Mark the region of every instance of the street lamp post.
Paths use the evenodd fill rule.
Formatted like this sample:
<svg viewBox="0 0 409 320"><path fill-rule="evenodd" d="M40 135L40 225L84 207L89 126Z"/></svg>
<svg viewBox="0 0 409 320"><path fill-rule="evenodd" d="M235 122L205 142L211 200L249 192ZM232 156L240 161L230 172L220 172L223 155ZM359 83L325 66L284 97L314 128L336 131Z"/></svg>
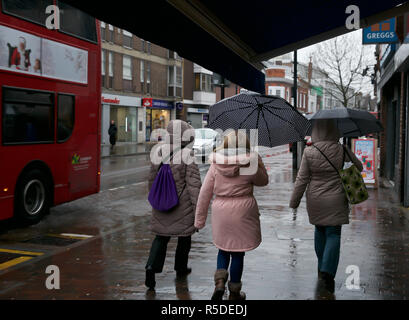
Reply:
<svg viewBox="0 0 409 320"><path fill-rule="evenodd" d="M297 108L297 50L295 50L294 53L294 68L293 87L293 97L294 107ZM298 168L297 153L297 142L293 142L295 143L292 143L292 149L293 169L293 173L295 173Z"/></svg>

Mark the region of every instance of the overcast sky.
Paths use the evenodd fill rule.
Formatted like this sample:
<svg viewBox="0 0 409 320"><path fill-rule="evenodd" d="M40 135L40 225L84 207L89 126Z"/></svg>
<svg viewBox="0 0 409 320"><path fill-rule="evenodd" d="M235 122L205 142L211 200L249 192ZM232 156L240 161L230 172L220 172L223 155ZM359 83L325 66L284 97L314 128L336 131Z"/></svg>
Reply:
<svg viewBox="0 0 409 320"><path fill-rule="evenodd" d="M316 45L311 45L313 46L306 47L297 51L297 57L300 62L308 63L310 55L315 51ZM368 59L370 65L376 65L376 60L374 54L375 49L375 45L365 45L366 49L364 52ZM370 93L373 97L373 87L370 82L370 78L366 76L365 80L365 84L362 89L363 93ZM356 40L357 46L362 46L362 29L350 33ZM373 68L370 68L368 74L370 74L373 72Z"/></svg>

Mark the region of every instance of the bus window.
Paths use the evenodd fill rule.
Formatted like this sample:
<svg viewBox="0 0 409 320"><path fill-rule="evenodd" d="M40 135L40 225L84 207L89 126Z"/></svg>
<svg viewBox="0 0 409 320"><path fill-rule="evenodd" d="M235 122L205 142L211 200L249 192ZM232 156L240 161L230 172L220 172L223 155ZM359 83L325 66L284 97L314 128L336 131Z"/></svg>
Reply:
<svg viewBox="0 0 409 320"><path fill-rule="evenodd" d="M58 94L58 120L57 129L58 131L57 136L58 142L63 142L67 140L71 135L74 127L75 111L74 105L75 97L71 95Z"/></svg>
<svg viewBox="0 0 409 320"><path fill-rule="evenodd" d="M16 16L23 19L43 25L44 25L48 15L46 13L46 7L53 4L53 0L2 0L2 8L5 13Z"/></svg>
<svg viewBox="0 0 409 320"><path fill-rule="evenodd" d="M2 144L19 144L42 143L52 143L54 140L54 93L29 90L9 88L3 88L3 111Z"/></svg>
<svg viewBox="0 0 409 320"><path fill-rule="evenodd" d="M61 14L60 29L61 31L74 36L91 41L96 43L97 41L96 22L94 18L86 13L81 11L62 2L58 1L58 6L60 10Z"/></svg>

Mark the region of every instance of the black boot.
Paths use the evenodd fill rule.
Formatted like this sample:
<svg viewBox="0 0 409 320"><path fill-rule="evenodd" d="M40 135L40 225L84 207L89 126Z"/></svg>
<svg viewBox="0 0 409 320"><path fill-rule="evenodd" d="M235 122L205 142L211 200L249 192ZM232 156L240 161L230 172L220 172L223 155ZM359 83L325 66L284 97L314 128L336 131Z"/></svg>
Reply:
<svg viewBox="0 0 409 320"><path fill-rule="evenodd" d="M323 274L318 268L318 277L319 279L323 279Z"/></svg>
<svg viewBox="0 0 409 320"><path fill-rule="evenodd" d="M184 269L176 270L176 274L178 278L187 276L189 274L193 271L192 270L191 268L188 268Z"/></svg>
<svg viewBox="0 0 409 320"><path fill-rule="evenodd" d="M335 287L335 283L334 276L331 274L326 272L322 272L322 279L324 280L325 284L325 289L331 293L334 293Z"/></svg>
<svg viewBox="0 0 409 320"><path fill-rule="evenodd" d="M154 289L156 284L155 277L155 273L153 269L149 267L149 268L146 269L146 273L145 284L150 290L153 290Z"/></svg>

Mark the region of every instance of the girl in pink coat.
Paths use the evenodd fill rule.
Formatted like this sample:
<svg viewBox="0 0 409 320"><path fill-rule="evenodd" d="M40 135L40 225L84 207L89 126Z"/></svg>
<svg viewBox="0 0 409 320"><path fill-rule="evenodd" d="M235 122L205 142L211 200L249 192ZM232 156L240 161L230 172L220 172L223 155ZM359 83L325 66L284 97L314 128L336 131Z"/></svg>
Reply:
<svg viewBox="0 0 409 320"><path fill-rule="evenodd" d="M250 152L250 144L244 132L232 132L225 136L223 145L214 152L210 158L211 165L207 174L200 192L196 209L195 226L198 230L205 226L209 206L211 199L215 195L212 205L212 226L213 242L219 250L217 261L217 269L214 276L215 289L211 300L222 300L225 290L225 285L228 279L228 270L231 258L229 289L230 293L229 300L245 300L245 295L241 290L242 285L241 281L244 257L245 252L257 248L261 242L261 234L258 205L253 195L253 186L264 186L268 184L268 175L260 156L256 153ZM246 141L244 148L239 148L239 141Z"/></svg>

